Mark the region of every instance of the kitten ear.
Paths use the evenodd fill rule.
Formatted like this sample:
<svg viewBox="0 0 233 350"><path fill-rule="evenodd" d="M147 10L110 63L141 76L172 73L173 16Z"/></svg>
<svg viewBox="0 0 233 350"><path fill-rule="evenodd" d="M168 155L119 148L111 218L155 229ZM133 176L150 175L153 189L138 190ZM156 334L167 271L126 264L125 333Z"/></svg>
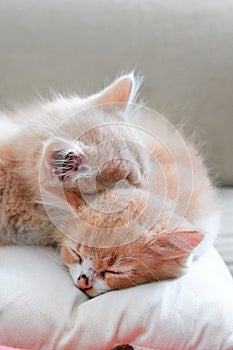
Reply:
<svg viewBox="0 0 233 350"><path fill-rule="evenodd" d="M201 232L193 230L194 231L182 231L178 230L171 233L163 234L154 238L152 243L153 249L159 257L164 258L167 260L176 259L186 259L196 246L201 242L203 238L203 234Z"/></svg>
<svg viewBox="0 0 233 350"><path fill-rule="evenodd" d="M69 142L62 139L56 139L46 143L44 148L42 156L45 162L46 168L50 171L51 175L57 177L61 181L65 180L72 177L73 175L77 174L78 170L85 158L85 152L86 146L80 142L76 143Z"/></svg>
<svg viewBox="0 0 233 350"><path fill-rule="evenodd" d="M128 104L134 103L137 97L137 94L140 88L142 82L142 78L137 77L135 77L133 73L123 76L115 80L112 84L107 87L102 91L91 97L94 99L95 104L100 104L101 105L114 103L118 103L118 108L125 109ZM103 107L109 109L109 106Z"/></svg>
<svg viewBox="0 0 233 350"><path fill-rule="evenodd" d="M157 234L150 230L149 237L149 243L147 240L147 246L149 250L149 255L153 255L153 263L150 264L151 271L154 271L154 275L157 279L161 279L174 278L181 276L185 271L189 263L189 258L192 252L202 240L203 234L197 230L193 229L193 231L190 227L187 229L178 229L170 233L165 233L158 236L158 232Z"/></svg>

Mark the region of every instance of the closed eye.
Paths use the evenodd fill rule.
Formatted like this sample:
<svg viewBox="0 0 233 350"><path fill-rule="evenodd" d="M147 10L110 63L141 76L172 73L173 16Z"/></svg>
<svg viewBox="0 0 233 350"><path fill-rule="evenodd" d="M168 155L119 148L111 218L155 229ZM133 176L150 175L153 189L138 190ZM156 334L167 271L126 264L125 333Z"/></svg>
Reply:
<svg viewBox="0 0 233 350"><path fill-rule="evenodd" d="M77 263L81 264L82 263L82 259L80 255L73 249L71 249L71 253L72 255L75 259Z"/></svg>
<svg viewBox="0 0 233 350"><path fill-rule="evenodd" d="M109 270L104 270L106 271L102 271L100 274L103 276L105 276L106 272L107 273L114 275L119 275L123 273L119 271Z"/></svg>

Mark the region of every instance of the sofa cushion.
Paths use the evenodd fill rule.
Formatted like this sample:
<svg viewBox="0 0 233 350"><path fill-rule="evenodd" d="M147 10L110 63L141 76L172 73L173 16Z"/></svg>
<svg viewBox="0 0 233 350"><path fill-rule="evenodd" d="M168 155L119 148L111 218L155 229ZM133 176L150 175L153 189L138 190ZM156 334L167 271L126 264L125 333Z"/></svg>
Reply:
<svg viewBox="0 0 233 350"><path fill-rule="evenodd" d="M219 349L233 349L233 281L221 258L213 248L204 256L193 263L188 274L178 279L152 283L131 288L127 290L113 291L90 300L80 291L74 287L68 273L60 264L55 251L36 247L0 247L0 344L30 349L83 350L96 350L111 349L115 346L122 344L130 344L136 349Z"/></svg>
<svg viewBox="0 0 233 350"><path fill-rule="evenodd" d="M233 277L233 188L222 188L220 191L220 197L222 204L222 214L220 230L219 234L216 241L215 245L220 254L223 258L229 269Z"/></svg>

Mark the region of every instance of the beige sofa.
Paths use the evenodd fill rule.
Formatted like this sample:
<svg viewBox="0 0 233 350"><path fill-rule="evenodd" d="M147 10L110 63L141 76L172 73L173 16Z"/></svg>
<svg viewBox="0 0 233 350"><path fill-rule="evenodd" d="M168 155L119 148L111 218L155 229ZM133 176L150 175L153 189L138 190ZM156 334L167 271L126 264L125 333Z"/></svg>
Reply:
<svg viewBox="0 0 233 350"><path fill-rule="evenodd" d="M229 186L221 192L224 212L220 237L216 245L233 272L233 228L232 215L233 191L230 187L233 183L233 105L232 101L233 85L233 39L233 4L231 0L176 0L152 0L71 0L67 1L57 0L38 1L34 0L0 2L0 69L1 73L0 86L0 103L2 108L17 104L21 104L38 94L44 95L53 90L64 92L75 91L82 95L89 93L109 82L120 72L126 72L134 68L146 78L142 95L149 106L162 113L174 123L184 125L187 131L194 134L203 146L210 169L219 186Z"/></svg>

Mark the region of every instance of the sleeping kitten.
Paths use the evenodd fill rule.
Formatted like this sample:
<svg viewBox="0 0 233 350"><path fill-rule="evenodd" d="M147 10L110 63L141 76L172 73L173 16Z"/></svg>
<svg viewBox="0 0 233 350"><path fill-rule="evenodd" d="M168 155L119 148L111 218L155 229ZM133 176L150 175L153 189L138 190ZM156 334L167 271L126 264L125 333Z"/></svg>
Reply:
<svg viewBox="0 0 233 350"><path fill-rule="evenodd" d="M105 193L95 196L89 206L81 206L79 214L67 221L62 231L57 231L57 237L60 244L60 255L62 260L67 266L76 286L90 296L93 297L111 290L131 287L136 285L164 279L177 277L184 273L189 255L202 240L204 233L200 228L196 228L194 224L182 217L178 217L178 213L174 213L172 200L168 200L164 204L162 198L152 195L148 198L146 190L135 189L132 197L131 188L118 190L116 211L110 213L106 210L109 205L114 202L115 192L112 188ZM177 225L171 231L169 227L170 217L177 215ZM107 198L108 204L105 209L103 204ZM93 207L99 209L93 211Z"/></svg>
<svg viewBox="0 0 233 350"><path fill-rule="evenodd" d="M67 266L75 284L88 295L93 297L111 290L125 288L140 284L168 278L176 278L184 273L194 257L203 254L211 245L218 231L219 213L217 195L210 181L205 167L201 158L195 148L190 143L186 142L186 146L181 147L175 129L171 129L162 123L154 121L160 139L148 137L145 141L151 152L150 168L147 172L147 186L142 189L138 189L128 183L115 184L112 188L98 195L94 194L87 198L87 202L79 207L78 211L68 213L70 206L75 208L75 201L70 200L68 204L64 202L58 205L60 212L57 218L59 223L56 238L59 243L61 259Z"/></svg>
<svg viewBox="0 0 233 350"><path fill-rule="evenodd" d="M53 235L54 225L48 217L41 196L41 188L48 190L58 197L62 194L67 198L75 199L76 208L83 202L80 193L96 193L102 191L123 179L127 182L139 187L144 187L144 170L147 166L140 138L135 131L127 127L127 112L129 104L133 103L141 82L131 74L118 79L99 93L87 98L81 98L77 96L65 97L60 96L51 101L38 103L25 109L0 116L0 244L50 244L54 239ZM121 147L115 146L120 138Z"/></svg>
<svg viewBox="0 0 233 350"><path fill-rule="evenodd" d="M59 246L62 260L68 265L75 284L89 295L94 296L112 289L118 289L166 278L173 278L181 275L193 254L199 254L212 243L217 231L219 214L216 195L202 160L195 148L187 141L176 130L159 118L147 118L151 112L147 109L129 106L135 99L139 86L138 81L130 74L121 78L99 93L86 99L61 97L53 101L36 105L3 118L0 122L3 135L0 144L0 213L1 221L0 240L1 244L50 244L55 241ZM142 122L136 121L139 115Z"/></svg>

